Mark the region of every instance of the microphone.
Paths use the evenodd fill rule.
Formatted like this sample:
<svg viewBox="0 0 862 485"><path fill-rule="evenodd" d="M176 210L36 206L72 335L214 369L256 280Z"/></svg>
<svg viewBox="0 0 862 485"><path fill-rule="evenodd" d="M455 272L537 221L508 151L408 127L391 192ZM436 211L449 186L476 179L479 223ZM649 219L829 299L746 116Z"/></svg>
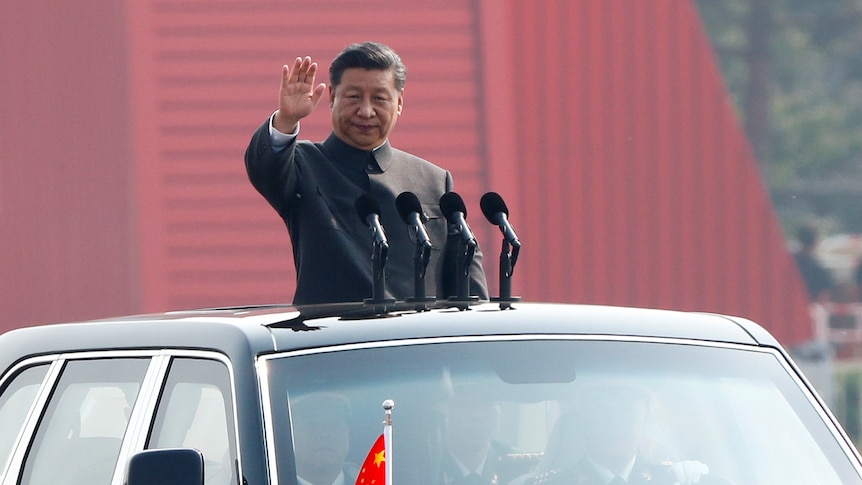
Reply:
<svg viewBox="0 0 862 485"><path fill-rule="evenodd" d="M428 309L427 304L436 300L433 296L427 298L425 280L427 266L430 261L430 254L432 245L424 225L424 218L420 201L414 193L408 191L400 194L395 201L396 207L402 219L416 230L416 251L414 255L414 296L405 300L414 303L415 310L424 311Z"/></svg>
<svg viewBox="0 0 862 485"><path fill-rule="evenodd" d="M430 245L430 239L425 228L422 216L422 209L421 204L417 196L411 192L403 192L395 200L397 210L404 222L416 229L418 243L422 245Z"/></svg>
<svg viewBox="0 0 862 485"><path fill-rule="evenodd" d="M509 212L507 207L501 196L494 192L488 192L481 197L480 206L483 213L488 220L499 227L505 238L512 246L521 246L516 234L508 219Z"/></svg>
<svg viewBox="0 0 862 485"><path fill-rule="evenodd" d="M355 207L360 219L371 228L374 238L374 243L388 248L388 242L384 230L380 223L381 210L376 200L369 194L362 194L355 200Z"/></svg>
<svg viewBox="0 0 862 485"><path fill-rule="evenodd" d="M449 223L458 225L463 245L458 249L461 253L456 260L456 275L457 292L456 296L450 298L460 310L466 310L471 302L478 301L478 297L470 296L470 275L471 263L478 245L466 222L466 207L461 196L454 192L447 192L440 197L440 208Z"/></svg>
<svg viewBox="0 0 862 485"><path fill-rule="evenodd" d="M450 223L459 225L461 237L468 245L475 246L477 243L466 221L467 210L463 200L460 195L454 192L446 192L440 199L440 207L444 216Z"/></svg>

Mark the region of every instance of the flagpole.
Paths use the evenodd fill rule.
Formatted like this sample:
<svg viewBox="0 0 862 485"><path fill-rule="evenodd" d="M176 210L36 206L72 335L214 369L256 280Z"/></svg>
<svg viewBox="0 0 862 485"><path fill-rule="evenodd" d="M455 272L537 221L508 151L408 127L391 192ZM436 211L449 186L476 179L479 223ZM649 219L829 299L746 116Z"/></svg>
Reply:
<svg viewBox="0 0 862 485"><path fill-rule="evenodd" d="M384 437L385 462L385 485L393 485L392 478L392 431L391 414L395 404L393 400L387 399L382 404L384 411L384 429L383 433Z"/></svg>

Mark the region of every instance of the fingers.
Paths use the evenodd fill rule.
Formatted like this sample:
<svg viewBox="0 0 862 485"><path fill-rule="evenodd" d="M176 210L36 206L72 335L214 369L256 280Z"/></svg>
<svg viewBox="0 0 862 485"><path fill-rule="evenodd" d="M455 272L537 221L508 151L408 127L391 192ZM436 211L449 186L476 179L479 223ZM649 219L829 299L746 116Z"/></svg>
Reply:
<svg viewBox="0 0 862 485"><path fill-rule="evenodd" d="M322 83L315 86L315 79L318 67L317 63L312 62L310 55L305 57L297 57L291 65L286 64L282 66L282 77L279 92L278 115L276 119L279 124L276 128L286 133L292 131L299 120L307 116L314 110L324 93L326 85ZM284 131L281 127L286 127L289 131Z"/></svg>
<svg viewBox="0 0 862 485"><path fill-rule="evenodd" d="M303 61L301 57L297 57L294 62L291 71L291 77L290 81L294 82L298 82L299 75L299 71L301 68Z"/></svg>
<svg viewBox="0 0 862 485"><path fill-rule="evenodd" d="M300 63L300 58L297 58L295 62L290 66L286 64L282 66L282 77L281 84L282 88L283 88L292 83L296 83L296 75L298 71Z"/></svg>
<svg viewBox="0 0 862 485"><path fill-rule="evenodd" d="M312 95L312 102L316 105L324 94L326 87L326 83L321 83L316 86Z"/></svg>
<svg viewBox="0 0 862 485"><path fill-rule="evenodd" d="M293 62L292 66L284 65L282 69L282 84L313 84L318 68L317 63L313 62L309 56L303 57L297 57Z"/></svg>

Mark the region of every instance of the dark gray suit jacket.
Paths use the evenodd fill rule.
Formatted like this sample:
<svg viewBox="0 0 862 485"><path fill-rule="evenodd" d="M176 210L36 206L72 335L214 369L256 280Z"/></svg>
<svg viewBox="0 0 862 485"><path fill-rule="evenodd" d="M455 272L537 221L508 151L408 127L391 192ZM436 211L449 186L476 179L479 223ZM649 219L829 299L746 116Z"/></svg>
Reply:
<svg viewBox="0 0 862 485"><path fill-rule="evenodd" d="M426 278L427 295L443 299L456 295L456 271L457 237L449 238L449 227L439 207L439 198L453 188L451 173L411 154L392 148L388 142L372 153L348 145L332 134L322 143L295 141L280 152L272 151L268 119L254 134L245 156L246 168L251 182L276 210L285 222L290 234L298 283L293 302L299 304L361 301L372 296L372 233L356 213L355 201L362 193L370 193L379 203L382 215L381 219L390 247L385 269L387 297L402 300L415 295L413 285L415 242L411 240L409 229L397 212L394 200L401 192L410 191L417 195L428 218L426 228L433 246ZM487 285L481 262L481 251L477 250L471 269L470 294L488 299Z"/></svg>

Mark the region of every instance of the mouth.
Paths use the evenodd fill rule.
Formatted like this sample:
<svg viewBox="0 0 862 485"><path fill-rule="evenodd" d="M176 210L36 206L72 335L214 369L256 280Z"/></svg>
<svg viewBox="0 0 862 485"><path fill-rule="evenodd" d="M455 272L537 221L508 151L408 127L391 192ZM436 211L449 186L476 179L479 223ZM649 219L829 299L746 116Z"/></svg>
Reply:
<svg viewBox="0 0 862 485"><path fill-rule="evenodd" d="M321 457L324 456L334 456L338 454L338 450L331 446L325 446L327 445L316 448L314 451L314 454Z"/></svg>
<svg viewBox="0 0 862 485"><path fill-rule="evenodd" d="M359 124L355 124L353 125L358 131L363 132L369 132L373 131L377 129L377 125Z"/></svg>

